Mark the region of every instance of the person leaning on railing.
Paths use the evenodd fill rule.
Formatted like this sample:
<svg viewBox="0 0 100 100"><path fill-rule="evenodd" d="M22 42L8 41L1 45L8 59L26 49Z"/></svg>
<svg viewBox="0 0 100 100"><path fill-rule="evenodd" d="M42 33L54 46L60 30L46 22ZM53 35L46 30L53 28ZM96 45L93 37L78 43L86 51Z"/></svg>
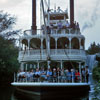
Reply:
<svg viewBox="0 0 100 100"><path fill-rule="evenodd" d="M28 71L27 74L27 81L30 82L31 76L30 75L30 71Z"/></svg>
<svg viewBox="0 0 100 100"><path fill-rule="evenodd" d="M75 73L75 82L79 82L80 80L80 74L78 70L76 70Z"/></svg>
<svg viewBox="0 0 100 100"><path fill-rule="evenodd" d="M57 73L56 68L53 68L53 82L57 82Z"/></svg>
<svg viewBox="0 0 100 100"><path fill-rule="evenodd" d="M32 70L34 69L30 70L30 82L33 82L34 80L34 70Z"/></svg>
<svg viewBox="0 0 100 100"><path fill-rule="evenodd" d="M69 70L68 69L66 75L67 73L67 82L71 82L71 71Z"/></svg>
<svg viewBox="0 0 100 100"><path fill-rule="evenodd" d="M57 69L57 82L60 82L61 80L61 71L59 67Z"/></svg>
<svg viewBox="0 0 100 100"><path fill-rule="evenodd" d="M70 26L69 22L67 20L65 24L66 28L69 28Z"/></svg>
<svg viewBox="0 0 100 100"><path fill-rule="evenodd" d="M73 69L71 69L71 74L72 82L76 81L75 80L75 70Z"/></svg>
<svg viewBox="0 0 100 100"><path fill-rule="evenodd" d="M67 74L68 76L67 72L68 74L68 69L66 69L64 70L65 74L65 78L66 77L65 81L68 82Z"/></svg>
<svg viewBox="0 0 100 100"><path fill-rule="evenodd" d="M78 70L75 71L74 69L66 69L62 68L64 69L56 68L58 69L54 68L53 67L53 71L51 68L46 70L43 69L45 68L41 68L41 69L40 71L37 67L36 70L31 69L30 71L19 71L17 75L17 81L20 82L26 82L24 81L31 82L41 82L39 81L44 82L44 81L51 82L80 82L80 74ZM86 77L88 83L89 71L88 73L88 69L87 67L84 73L83 71L85 70L82 70L82 75L83 73L86 75L85 79ZM84 77L83 80L84 81L85 81Z"/></svg>
<svg viewBox="0 0 100 100"><path fill-rule="evenodd" d="M47 71L47 75L46 73L47 77L47 81L50 82L52 81L52 71L50 67Z"/></svg>
<svg viewBox="0 0 100 100"><path fill-rule="evenodd" d="M47 77L46 76L46 72L43 67L42 69L41 67L40 74L40 80L41 82L45 81Z"/></svg>
<svg viewBox="0 0 100 100"><path fill-rule="evenodd" d="M82 82L85 82L85 78L86 74L85 69L84 67L82 70Z"/></svg>
<svg viewBox="0 0 100 100"><path fill-rule="evenodd" d="M18 71L17 76L17 81L19 82L23 82L25 79L26 78L25 71Z"/></svg>
<svg viewBox="0 0 100 100"><path fill-rule="evenodd" d="M63 28L62 22L60 21L57 23L58 29L59 30Z"/></svg>
<svg viewBox="0 0 100 100"><path fill-rule="evenodd" d="M66 82L66 71L63 69L65 68L61 69L61 82Z"/></svg>
<svg viewBox="0 0 100 100"><path fill-rule="evenodd" d="M35 82L39 81L40 76L40 72L38 68L37 68L35 73L34 76L34 81L37 81Z"/></svg>

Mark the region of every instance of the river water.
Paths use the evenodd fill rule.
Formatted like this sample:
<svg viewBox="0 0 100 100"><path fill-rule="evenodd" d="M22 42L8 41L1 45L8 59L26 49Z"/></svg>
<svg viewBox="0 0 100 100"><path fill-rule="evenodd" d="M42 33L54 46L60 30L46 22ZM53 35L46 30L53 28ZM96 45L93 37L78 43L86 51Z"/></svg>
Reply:
<svg viewBox="0 0 100 100"><path fill-rule="evenodd" d="M15 90L13 87L10 86L2 86L2 87L0 87L0 100L29 100L29 99L26 99L23 97L20 98L18 95L16 95ZM61 97L63 100L92 100L91 97L89 96L89 94L86 95L84 97L76 97L76 98L73 98L73 96L71 98L67 98L67 97L66 98ZM34 99L34 100L39 100L36 98L36 99ZM49 100L49 99L46 99L46 100ZM33 100L33 99L32 99ZM61 99L60 100L61 100Z"/></svg>

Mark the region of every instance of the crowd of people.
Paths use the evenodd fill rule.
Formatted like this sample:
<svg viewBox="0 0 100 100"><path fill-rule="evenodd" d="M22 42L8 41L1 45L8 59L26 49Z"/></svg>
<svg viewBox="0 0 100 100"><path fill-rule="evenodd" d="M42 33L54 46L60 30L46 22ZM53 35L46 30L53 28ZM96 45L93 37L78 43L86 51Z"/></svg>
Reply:
<svg viewBox="0 0 100 100"><path fill-rule="evenodd" d="M50 68L46 70L43 68L39 69L37 68L33 70L32 68L30 71L19 71L17 74L17 81L20 82L26 82L24 81L31 82L88 82L88 76L89 74L88 69L84 68L81 70L81 73L76 69L77 70L73 69L66 69L62 68L64 69L56 68L50 69L52 68Z"/></svg>
<svg viewBox="0 0 100 100"><path fill-rule="evenodd" d="M67 21L64 23L61 21L60 20L57 24L57 26L55 26L55 25L51 23L50 26L47 26L47 33L50 34L52 33L54 29L57 29L59 31L63 29L67 29L71 28L71 29L79 31L80 30L79 23L75 21L74 23L73 21L73 25L69 25L71 24ZM43 26L42 29L44 29Z"/></svg>
<svg viewBox="0 0 100 100"><path fill-rule="evenodd" d="M74 30L78 30L76 31L80 30L80 28L79 23L75 21L75 23L74 21L72 25L70 25L70 23L68 21L64 22L63 23L60 19L57 23L57 25L56 25L52 23L50 23L50 26L47 26L47 33L50 34L51 34L54 29L57 29L58 30L72 28ZM42 30L45 30L44 25L41 26Z"/></svg>
<svg viewBox="0 0 100 100"><path fill-rule="evenodd" d="M64 25L62 22L63 21L60 21L57 23L58 29L67 28L71 28L75 29L80 30L79 23L75 21L75 23L74 21L72 27L68 21L66 21Z"/></svg>

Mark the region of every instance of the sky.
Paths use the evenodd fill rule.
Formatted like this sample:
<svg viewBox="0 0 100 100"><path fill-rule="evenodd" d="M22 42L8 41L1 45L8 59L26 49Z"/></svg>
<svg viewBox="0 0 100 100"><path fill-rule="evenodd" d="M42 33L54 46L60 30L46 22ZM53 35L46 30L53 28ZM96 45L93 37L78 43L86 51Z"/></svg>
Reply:
<svg viewBox="0 0 100 100"><path fill-rule="evenodd" d="M74 0L75 2L75 21L79 22L81 30L82 35L84 35L86 39L85 44L86 50L90 45L90 44L94 42L95 40L95 42L100 44L100 0ZM31 28L32 18L32 0L0 0L0 10L4 10L2 11L7 12L13 16L14 16L18 19L17 20L15 28L18 29L22 29L23 31ZM62 7L60 8L65 10L67 6L68 10L69 8L69 0L50 0L51 2L51 8L54 8L55 4L57 8L59 5L60 7ZM39 6L37 6L37 13L38 11L37 16L38 18L37 23L39 23L39 17L40 19L39 14L40 14L39 10L40 10ZM41 4L38 2L41 0L37 0L37 5Z"/></svg>

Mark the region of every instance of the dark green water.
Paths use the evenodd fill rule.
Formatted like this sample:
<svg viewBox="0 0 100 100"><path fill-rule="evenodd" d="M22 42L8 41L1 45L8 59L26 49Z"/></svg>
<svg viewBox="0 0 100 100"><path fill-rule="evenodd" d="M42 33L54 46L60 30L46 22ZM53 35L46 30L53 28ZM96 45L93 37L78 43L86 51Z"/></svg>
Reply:
<svg viewBox="0 0 100 100"><path fill-rule="evenodd" d="M13 87L10 86L0 86L0 100L30 100L23 97L20 98L18 95L16 95L15 90ZM60 99L58 98L57 100L59 99L59 100L91 100L89 99L89 95L88 94L85 96L84 97L76 97L76 98L73 98L73 96L71 98L67 98L68 97L64 98L62 97ZM33 100L39 100L37 98ZM46 100L49 100L49 98L47 98ZM55 98L54 100L56 100ZM62 99L61 99L62 98ZM53 99L52 99L53 100Z"/></svg>

